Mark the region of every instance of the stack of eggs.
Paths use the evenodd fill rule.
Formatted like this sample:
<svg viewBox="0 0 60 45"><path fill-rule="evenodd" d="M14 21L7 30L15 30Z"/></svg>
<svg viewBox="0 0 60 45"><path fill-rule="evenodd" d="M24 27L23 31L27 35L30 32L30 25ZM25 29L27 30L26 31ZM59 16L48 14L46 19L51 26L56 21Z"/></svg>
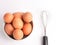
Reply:
<svg viewBox="0 0 60 45"><path fill-rule="evenodd" d="M29 12L24 12L26 13L20 12L16 12L12 14L10 13L5 13L4 18L3 16L5 24L4 29L8 36L9 36L15 39L15 40L19 40L23 39L23 38L28 36L32 31L33 26L32 21L32 14Z"/></svg>

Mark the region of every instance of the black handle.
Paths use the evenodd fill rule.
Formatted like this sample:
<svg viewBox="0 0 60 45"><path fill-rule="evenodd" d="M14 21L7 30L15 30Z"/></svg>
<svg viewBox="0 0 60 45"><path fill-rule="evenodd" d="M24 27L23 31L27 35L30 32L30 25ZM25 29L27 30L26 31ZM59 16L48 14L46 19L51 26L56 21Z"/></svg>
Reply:
<svg viewBox="0 0 60 45"><path fill-rule="evenodd" d="M43 45L48 45L48 37L47 36L43 36Z"/></svg>

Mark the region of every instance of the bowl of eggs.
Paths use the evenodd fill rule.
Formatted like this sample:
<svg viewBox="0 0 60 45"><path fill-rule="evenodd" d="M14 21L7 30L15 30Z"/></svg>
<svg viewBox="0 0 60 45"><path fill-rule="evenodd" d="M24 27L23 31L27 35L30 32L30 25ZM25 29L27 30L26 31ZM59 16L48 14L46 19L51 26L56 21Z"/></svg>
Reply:
<svg viewBox="0 0 60 45"><path fill-rule="evenodd" d="M10 37L12 39L17 40L21 40L27 37L31 34L33 29L33 25L32 14L29 12L14 12L12 15L10 12L6 12L8 13L5 13L3 17L4 23L4 31L8 37Z"/></svg>

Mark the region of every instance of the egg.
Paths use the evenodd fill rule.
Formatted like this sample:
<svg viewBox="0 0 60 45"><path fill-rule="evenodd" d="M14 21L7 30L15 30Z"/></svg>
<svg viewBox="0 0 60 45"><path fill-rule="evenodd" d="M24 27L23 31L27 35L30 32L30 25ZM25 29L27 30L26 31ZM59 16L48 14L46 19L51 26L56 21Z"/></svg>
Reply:
<svg viewBox="0 0 60 45"><path fill-rule="evenodd" d="M22 29L23 25L23 21L19 18L14 18L13 22L12 23L15 29L16 28Z"/></svg>
<svg viewBox="0 0 60 45"><path fill-rule="evenodd" d="M11 36L14 30L14 27L10 24L5 24L4 29L6 33L10 36Z"/></svg>
<svg viewBox="0 0 60 45"><path fill-rule="evenodd" d="M14 17L11 13L7 13L4 15L4 19L5 23L11 23Z"/></svg>
<svg viewBox="0 0 60 45"><path fill-rule="evenodd" d="M26 12L23 16L23 20L28 23L29 22L33 21L32 20L32 14L30 12Z"/></svg>
<svg viewBox="0 0 60 45"><path fill-rule="evenodd" d="M23 32L25 36L26 34L26 36L30 34L32 31L32 25L29 23L25 23L23 27Z"/></svg>
<svg viewBox="0 0 60 45"><path fill-rule="evenodd" d="M14 15L14 17L22 18L23 12L16 12L12 14Z"/></svg>
<svg viewBox="0 0 60 45"><path fill-rule="evenodd" d="M17 29L15 29L13 33L13 35L14 39L19 40L21 40L22 39L24 35L22 31L23 30Z"/></svg>

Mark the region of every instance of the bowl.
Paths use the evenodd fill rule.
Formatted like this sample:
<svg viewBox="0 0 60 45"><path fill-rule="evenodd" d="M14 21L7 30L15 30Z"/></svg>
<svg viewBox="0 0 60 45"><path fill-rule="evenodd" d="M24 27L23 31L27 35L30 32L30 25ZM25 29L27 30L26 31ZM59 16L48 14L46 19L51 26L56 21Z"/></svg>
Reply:
<svg viewBox="0 0 60 45"><path fill-rule="evenodd" d="M32 33L33 29L33 19L30 23L32 26L32 30L30 34L26 36L24 35L22 39L20 40L26 39L24 38L30 37L28 36ZM8 36L7 40L9 37L10 41L11 39L13 40L17 40L13 38L15 37L11 36L9 36L6 32L4 28L4 33L6 36L7 38ZM5 22L4 21L4 25L3 28L5 26ZM23 22L24 22L24 21L23 20Z"/></svg>

